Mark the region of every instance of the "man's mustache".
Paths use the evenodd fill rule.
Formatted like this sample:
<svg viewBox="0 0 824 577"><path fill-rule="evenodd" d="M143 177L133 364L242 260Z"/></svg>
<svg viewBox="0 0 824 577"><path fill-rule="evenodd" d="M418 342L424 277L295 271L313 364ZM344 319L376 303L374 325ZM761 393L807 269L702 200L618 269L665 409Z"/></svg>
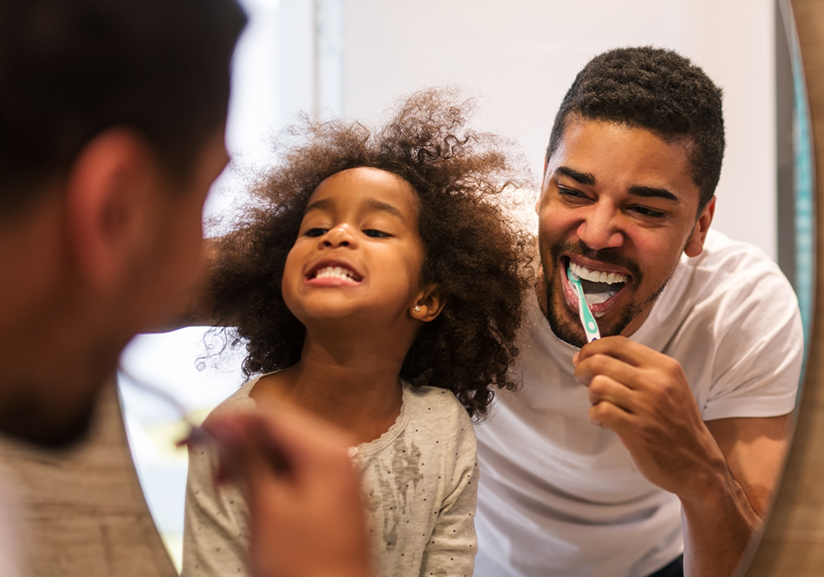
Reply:
<svg viewBox="0 0 824 577"><path fill-rule="evenodd" d="M620 267L628 271L633 280L636 284L640 283L643 275L638 264L619 252L619 249L611 248L596 250L590 248L580 240L578 241L558 241L550 247L550 252L553 262L557 262L562 254L570 254L606 264Z"/></svg>

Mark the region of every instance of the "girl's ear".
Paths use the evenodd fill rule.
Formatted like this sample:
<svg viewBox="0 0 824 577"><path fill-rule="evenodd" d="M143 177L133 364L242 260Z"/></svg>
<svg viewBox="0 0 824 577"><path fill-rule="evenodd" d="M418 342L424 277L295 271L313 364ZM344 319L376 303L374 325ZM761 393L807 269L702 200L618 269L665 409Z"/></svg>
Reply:
<svg viewBox="0 0 824 577"><path fill-rule="evenodd" d="M438 285L428 285L423 289L411 307L410 312L410 316L415 319L424 322L430 322L439 316L447 301L440 293Z"/></svg>

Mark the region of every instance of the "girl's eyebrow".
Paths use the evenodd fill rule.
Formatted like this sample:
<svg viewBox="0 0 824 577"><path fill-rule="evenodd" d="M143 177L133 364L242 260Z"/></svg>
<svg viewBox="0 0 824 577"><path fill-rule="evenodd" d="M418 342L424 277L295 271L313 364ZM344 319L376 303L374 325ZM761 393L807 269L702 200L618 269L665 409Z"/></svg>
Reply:
<svg viewBox="0 0 824 577"><path fill-rule="evenodd" d="M399 209L392 205L373 198L367 198L362 203L368 210L375 210L388 213L404 221L406 220L403 214ZM326 198L317 200L309 204L305 210L305 214L313 210L327 210L332 208L334 203L331 198Z"/></svg>
<svg viewBox="0 0 824 577"><path fill-rule="evenodd" d="M400 219L405 221L405 218L402 212L394 206L379 200L372 198L368 198L363 203L369 209L386 212L399 218Z"/></svg>
<svg viewBox="0 0 824 577"><path fill-rule="evenodd" d="M327 198L314 201L307 206L305 210L305 214L313 210L322 210L331 208L333 204L331 199Z"/></svg>

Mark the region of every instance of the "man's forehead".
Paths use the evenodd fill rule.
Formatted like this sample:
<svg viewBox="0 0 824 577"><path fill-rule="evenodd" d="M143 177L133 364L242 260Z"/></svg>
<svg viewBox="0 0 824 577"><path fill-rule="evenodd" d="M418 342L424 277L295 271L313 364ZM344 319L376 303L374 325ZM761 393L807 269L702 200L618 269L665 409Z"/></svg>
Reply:
<svg viewBox="0 0 824 577"><path fill-rule="evenodd" d="M558 146L548 161L545 174L545 186L549 178L568 177L583 185L601 185L618 184L619 179L626 187L676 188L686 194L701 194L692 174L691 157L693 144L691 138L667 139L649 129L610 121L577 119L568 124Z"/></svg>

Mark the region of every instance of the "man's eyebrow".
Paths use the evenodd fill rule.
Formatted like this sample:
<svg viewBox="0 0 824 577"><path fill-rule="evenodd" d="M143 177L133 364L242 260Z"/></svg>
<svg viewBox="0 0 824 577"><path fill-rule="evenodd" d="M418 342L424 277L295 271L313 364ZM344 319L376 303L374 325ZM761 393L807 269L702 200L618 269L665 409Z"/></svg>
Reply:
<svg viewBox="0 0 824 577"><path fill-rule="evenodd" d="M646 198L658 198L673 202L680 204L680 199L674 194L666 189L640 185L630 186L629 191L631 195ZM555 172L566 176L581 184L591 186L596 184L596 177L591 173L586 173L578 171L566 166L559 166Z"/></svg>
<svg viewBox="0 0 824 577"><path fill-rule="evenodd" d="M680 204L680 199L674 194L666 189L637 185L635 186L631 186L629 191L631 196L637 196L645 198L658 198Z"/></svg>
<svg viewBox="0 0 824 577"><path fill-rule="evenodd" d="M566 166L560 166L554 171L558 174L564 175L583 185L594 185L596 181L594 174L580 172Z"/></svg>

